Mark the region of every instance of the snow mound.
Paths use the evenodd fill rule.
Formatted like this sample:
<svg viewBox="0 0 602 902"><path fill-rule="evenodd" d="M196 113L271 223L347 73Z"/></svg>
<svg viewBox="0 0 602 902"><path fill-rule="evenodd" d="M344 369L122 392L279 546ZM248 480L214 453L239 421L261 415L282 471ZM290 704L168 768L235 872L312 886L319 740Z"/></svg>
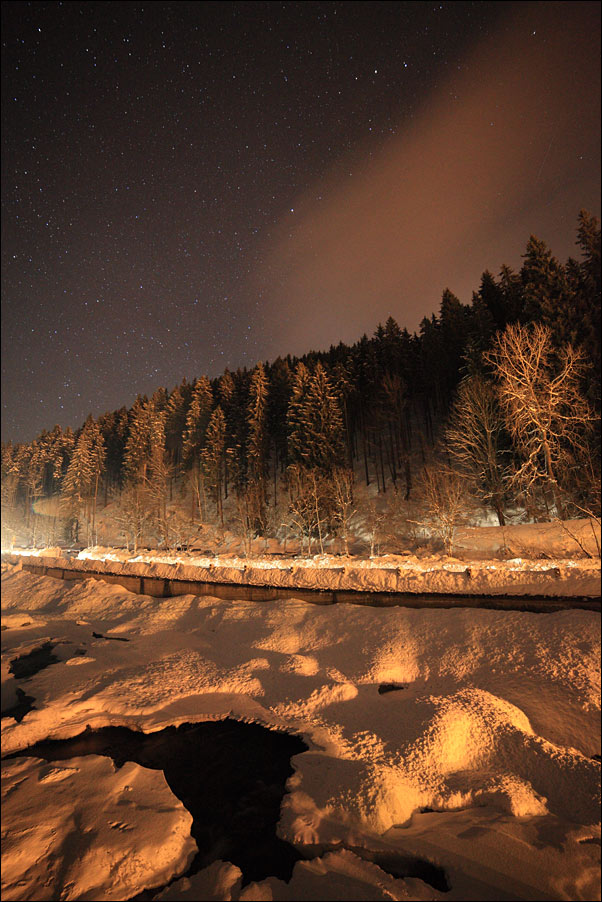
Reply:
<svg viewBox="0 0 602 902"><path fill-rule="evenodd" d="M2 899L9 900L60 898L66 900L121 900L143 889L161 885L186 868L198 850L190 834L192 817L170 791L162 773L128 762L118 771L106 757L88 756L66 760L59 766L34 758L21 758L2 762L2 803L4 824L18 825L3 834Z"/></svg>
<svg viewBox="0 0 602 902"><path fill-rule="evenodd" d="M401 720L372 732L365 731L339 738L337 759L315 751L298 757L298 771L289 796L285 798L281 826L282 836L299 845L313 845L318 841L360 843L363 833L383 834L393 826L404 824L421 808L442 811L486 805L517 816L540 816L551 812L583 824L598 823L600 802L599 765L590 759L536 737L525 714L514 705L483 690L463 689L449 696L418 696L397 708Z"/></svg>

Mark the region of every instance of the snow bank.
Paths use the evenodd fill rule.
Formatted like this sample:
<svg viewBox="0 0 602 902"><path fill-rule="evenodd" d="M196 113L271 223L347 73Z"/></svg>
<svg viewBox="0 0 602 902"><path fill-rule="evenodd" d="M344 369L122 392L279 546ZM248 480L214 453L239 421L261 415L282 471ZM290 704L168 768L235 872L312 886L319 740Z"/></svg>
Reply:
<svg viewBox="0 0 602 902"><path fill-rule="evenodd" d="M327 854L315 860L297 863L291 880L288 884L275 878L249 885L241 892L239 899L243 902L255 900L313 900L326 902L340 900L363 902L370 900L412 899L419 900L446 899L446 894L435 891L419 880L406 880L396 879L373 863L364 861L348 849Z"/></svg>
<svg viewBox="0 0 602 902"><path fill-rule="evenodd" d="M224 900L228 902L239 897L242 874L239 868L230 863L219 860L189 878L182 878L160 893L154 898L161 900L189 900L189 902Z"/></svg>
<svg viewBox="0 0 602 902"><path fill-rule="evenodd" d="M3 753L24 749L42 738L75 736L88 726L122 725L148 732L183 722L230 717L300 734L310 750L291 759L295 770L282 806L278 833L316 860L296 864L290 885L273 879L244 888L241 899L440 898L440 893L417 878L398 878L384 865L357 858L358 850L378 850L399 860L424 856L447 868L452 888L445 899L499 898L513 892L517 898L594 898L600 811L600 765L590 757L600 754L600 615L589 611L569 610L543 615L519 612L461 608L428 610L399 607L318 606L299 601L229 602L208 596L153 598L90 578L71 584L10 567L3 573L3 663L51 639L60 661L20 683L36 704L19 724L9 717L2 719ZM165 898L238 898L237 875L227 862L166 890ZM11 875L33 868L31 880L41 886L46 849L15 830L7 855ZM30 775L36 794L30 808L43 808L52 824L69 818L65 799L37 780L34 761ZM75 780L61 782L74 804L87 806L89 792ZM72 845L52 846L57 868L75 868ZM182 873L187 850L175 843L172 873ZM134 868L132 894L156 879ZM125 851L137 834L116 829L106 835L120 837ZM5 811L5 828L18 823L20 809ZM168 814L180 824L177 799L170 798ZM159 856L149 870L153 876L167 866ZM14 762L7 762L9 786L15 785ZM104 789L108 800L118 791Z"/></svg>
<svg viewBox="0 0 602 902"><path fill-rule="evenodd" d="M377 592L403 594L442 594L466 596L483 595L495 596L598 597L600 593L600 559L492 560L463 561L441 555L418 556L412 555L390 555L364 560L351 557L320 555L310 559L283 558L247 559L234 556L195 557L185 553L177 554L143 553L130 558L126 553L104 548L93 548L84 550L73 560L37 554L31 562L55 572L100 573L113 576L239 585L273 587L294 590L322 590L338 592ZM26 560L30 554L24 550L20 555L5 556L8 561Z"/></svg>
<svg viewBox="0 0 602 902"><path fill-rule="evenodd" d="M514 524L503 527L457 528L454 537L454 551L461 556L468 556L473 558L502 556L511 557L532 557L543 556L547 558L600 557L601 539L600 519L586 519L526 524Z"/></svg>

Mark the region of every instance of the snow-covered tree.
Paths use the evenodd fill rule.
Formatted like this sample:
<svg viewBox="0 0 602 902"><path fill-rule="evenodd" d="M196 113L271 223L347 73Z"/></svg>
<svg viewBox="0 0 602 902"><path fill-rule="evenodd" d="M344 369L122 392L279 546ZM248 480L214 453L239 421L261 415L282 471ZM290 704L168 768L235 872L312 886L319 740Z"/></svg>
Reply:
<svg viewBox="0 0 602 902"><path fill-rule="evenodd" d="M166 406L165 427L165 441L170 460L174 467L179 468L182 458L184 435L186 426L187 412L186 400L181 386L176 386L170 395Z"/></svg>
<svg viewBox="0 0 602 902"><path fill-rule="evenodd" d="M200 454L205 444L206 435L214 402L212 389L208 377L202 376L195 384L190 405L187 416L183 444L183 457L188 464L192 464L199 459Z"/></svg>
<svg viewBox="0 0 602 902"><path fill-rule="evenodd" d="M262 363L258 363L252 373L249 394L248 413L247 472L249 484L255 487L258 499L258 517L262 522L266 499L265 482L267 473L268 463L267 457L268 451L267 421L268 407L268 380Z"/></svg>
<svg viewBox="0 0 602 902"><path fill-rule="evenodd" d="M164 429L165 411L154 400L139 397L134 404L130 413L130 419L129 432L125 447L124 462L126 477L130 480L140 478L144 481L152 457L154 448L158 445L164 446Z"/></svg>
<svg viewBox="0 0 602 902"><path fill-rule="evenodd" d="M304 461L306 403L310 380L310 373L303 362L298 362L293 379L291 398L288 407L287 415L288 443L287 451L289 464L303 465Z"/></svg>
<svg viewBox="0 0 602 902"><path fill-rule="evenodd" d="M205 445L201 453L201 467L212 498L216 506L217 512L221 524L223 527L223 510L222 493L225 456L225 444L226 432L225 417L219 404L212 413L207 429Z"/></svg>
<svg viewBox="0 0 602 902"><path fill-rule="evenodd" d="M310 377L305 396L300 405L298 426L295 438L297 455L304 466L309 469L317 469L325 474L331 473L334 468L345 465L345 447L342 415L339 400L321 363L318 363Z"/></svg>
<svg viewBox="0 0 602 902"><path fill-rule="evenodd" d="M77 440L62 485L62 495L64 506L75 522L75 538L77 542L79 521L83 514L88 527L88 542L95 533L96 503L105 459L105 450L104 441L97 422L89 415Z"/></svg>
<svg viewBox="0 0 602 902"><path fill-rule="evenodd" d="M18 448L13 446L11 442L2 444L1 461L1 494L2 516L2 546L11 548L14 543L17 531L23 521L22 512L19 511L18 494L20 479L20 470L18 454Z"/></svg>

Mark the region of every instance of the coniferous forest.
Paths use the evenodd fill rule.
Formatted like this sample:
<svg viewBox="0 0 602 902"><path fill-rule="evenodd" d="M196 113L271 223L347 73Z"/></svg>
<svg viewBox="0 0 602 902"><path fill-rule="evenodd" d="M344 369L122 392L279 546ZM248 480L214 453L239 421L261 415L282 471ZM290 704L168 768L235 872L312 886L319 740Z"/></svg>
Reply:
<svg viewBox="0 0 602 902"><path fill-rule="evenodd" d="M340 550L349 551L349 538L360 526L368 550L385 546L399 551L412 536L427 535L449 550L454 528L476 512L503 526L510 516L535 521L598 515L600 498L600 225L584 210L578 216L576 257L561 265L544 242L530 236L519 272L503 265L496 275L486 269L468 305L445 288L437 314L423 319L417 334L400 327L393 317L351 346L341 344L297 358L289 356L212 378L205 376L137 398L132 406L88 418L76 432L56 426L27 444L2 444L2 545L98 544L99 513L107 510L122 545L173 548L188 544L203 525L239 534L248 553L255 536L295 536L305 550L321 550L335 536Z"/></svg>

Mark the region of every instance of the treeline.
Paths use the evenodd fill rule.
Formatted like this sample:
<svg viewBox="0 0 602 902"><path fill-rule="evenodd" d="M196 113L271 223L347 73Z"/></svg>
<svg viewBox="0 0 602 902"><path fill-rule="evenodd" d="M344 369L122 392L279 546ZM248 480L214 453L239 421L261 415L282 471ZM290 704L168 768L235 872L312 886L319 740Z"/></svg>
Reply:
<svg viewBox="0 0 602 902"><path fill-rule="evenodd" d="M230 498L243 539L276 530L284 521L307 545L337 531L346 543L358 480L396 498L398 509L420 492L433 518L446 523L466 500L467 494L495 511L502 525L509 505L521 505L533 519L573 515L594 509L599 500L600 324L600 226L596 219L581 211L576 236L581 258L561 265L542 241L530 237L520 272L503 265L497 277L486 270L470 304L463 304L448 288L443 292L439 313L423 320L416 335L401 328L392 317L352 346L342 344L297 359L289 356L210 379L206 376L137 398L133 406L89 418L76 432L56 426L29 443L2 445L3 543L25 528L35 544L39 537L38 501L55 499L60 523L67 523L68 534L51 538L95 541L97 509L117 500L115 519L134 546L150 528L160 543L170 545L181 540L168 504L176 492L189 495L189 522L224 522L224 501Z"/></svg>

